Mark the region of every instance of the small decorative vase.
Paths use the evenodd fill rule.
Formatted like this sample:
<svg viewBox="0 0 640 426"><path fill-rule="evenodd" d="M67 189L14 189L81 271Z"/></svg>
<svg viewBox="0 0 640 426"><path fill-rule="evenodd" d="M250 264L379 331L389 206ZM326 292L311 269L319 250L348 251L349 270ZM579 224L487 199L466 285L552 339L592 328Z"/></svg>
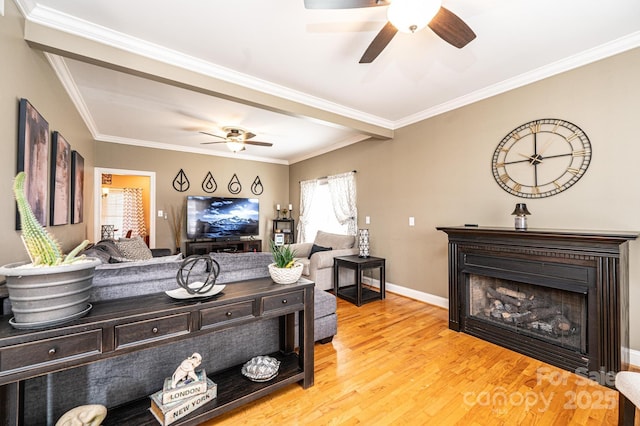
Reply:
<svg viewBox="0 0 640 426"><path fill-rule="evenodd" d="M298 281L302 275L303 269L303 263L296 263L290 268L280 268L276 267L275 263L269 264L268 269L271 277L275 283L280 284L292 284Z"/></svg>
<svg viewBox="0 0 640 426"><path fill-rule="evenodd" d="M359 232L359 258L367 258L370 256L369 251L369 229L360 229Z"/></svg>

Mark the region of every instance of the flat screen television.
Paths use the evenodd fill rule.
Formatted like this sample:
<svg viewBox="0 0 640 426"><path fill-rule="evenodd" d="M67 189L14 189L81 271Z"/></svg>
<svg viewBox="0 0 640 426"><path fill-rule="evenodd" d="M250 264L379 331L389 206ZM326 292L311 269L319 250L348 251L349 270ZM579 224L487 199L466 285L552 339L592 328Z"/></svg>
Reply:
<svg viewBox="0 0 640 426"><path fill-rule="evenodd" d="M187 238L192 239L211 239L220 241L231 240L238 240L242 237L259 235L259 200L254 198L231 198L207 196L187 196L187 212L186 216Z"/></svg>

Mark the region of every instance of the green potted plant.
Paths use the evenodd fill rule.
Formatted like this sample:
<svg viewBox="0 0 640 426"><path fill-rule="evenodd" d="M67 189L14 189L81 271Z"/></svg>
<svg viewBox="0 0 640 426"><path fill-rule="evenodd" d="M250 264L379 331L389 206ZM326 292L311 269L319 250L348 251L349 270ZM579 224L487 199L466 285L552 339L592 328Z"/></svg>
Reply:
<svg viewBox="0 0 640 426"><path fill-rule="evenodd" d="M92 282L95 267L100 264L101 260L77 255L89 244L87 239L65 256L56 240L44 228L35 217L27 200L24 189L25 173L19 172L14 181L13 189L19 213L22 232L21 237L31 262L17 262L0 267L0 276L4 274L14 316L9 322L16 328L40 328L62 323L83 316L90 310L91 306L88 302L91 294Z"/></svg>
<svg viewBox="0 0 640 426"><path fill-rule="evenodd" d="M270 275L274 282L281 284L291 284L297 282L302 274L303 268L303 264L296 261L295 257L296 251L291 249L290 245L276 245L271 239L270 244L274 262L268 266Z"/></svg>

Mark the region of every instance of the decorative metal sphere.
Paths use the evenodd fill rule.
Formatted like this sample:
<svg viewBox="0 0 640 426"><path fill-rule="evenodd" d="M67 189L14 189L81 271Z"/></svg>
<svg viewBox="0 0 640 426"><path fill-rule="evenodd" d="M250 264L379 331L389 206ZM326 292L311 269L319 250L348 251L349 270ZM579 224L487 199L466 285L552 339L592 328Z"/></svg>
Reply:
<svg viewBox="0 0 640 426"><path fill-rule="evenodd" d="M203 294L209 292L215 284L220 271L220 266L210 255L193 255L184 259L178 272L176 278L178 285L187 291L190 295L199 294ZM204 270L194 269L199 262L204 262ZM201 287L189 286L196 282L202 282Z"/></svg>

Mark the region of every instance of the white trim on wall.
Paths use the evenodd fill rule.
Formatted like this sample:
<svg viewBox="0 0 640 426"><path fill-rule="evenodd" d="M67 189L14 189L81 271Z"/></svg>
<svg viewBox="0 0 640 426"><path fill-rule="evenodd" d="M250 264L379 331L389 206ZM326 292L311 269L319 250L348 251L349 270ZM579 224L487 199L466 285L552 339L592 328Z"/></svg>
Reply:
<svg viewBox="0 0 640 426"><path fill-rule="evenodd" d="M116 169L95 167L94 178L94 223L93 238L95 242L101 239L100 221L101 213L101 202L102 192L100 189L102 185L102 174L126 175L133 176L146 176L150 178L150 189L149 206L150 210L149 215L149 248L155 248L156 242L156 172Z"/></svg>

